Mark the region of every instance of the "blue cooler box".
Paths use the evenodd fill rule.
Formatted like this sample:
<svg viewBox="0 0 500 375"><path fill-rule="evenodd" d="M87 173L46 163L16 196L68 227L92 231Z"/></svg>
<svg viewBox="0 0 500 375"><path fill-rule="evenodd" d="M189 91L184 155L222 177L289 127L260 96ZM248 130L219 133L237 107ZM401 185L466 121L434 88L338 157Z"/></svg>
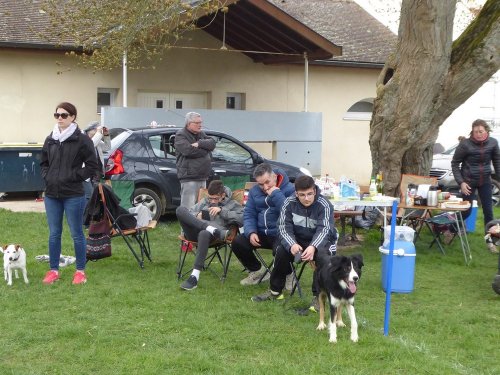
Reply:
<svg viewBox="0 0 500 375"><path fill-rule="evenodd" d="M414 287L415 262L416 258L416 250L413 242L397 240L394 243L393 263L391 291L399 293L409 293L413 291ZM379 250L382 255L382 272L381 277L383 290L386 291L386 287L388 272L389 249L385 249L384 247L380 247Z"/></svg>
<svg viewBox="0 0 500 375"><path fill-rule="evenodd" d="M465 224L466 230L468 233L474 233L476 228L476 224L478 207L476 206L475 208L474 205L471 209L470 215L464 220Z"/></svg>

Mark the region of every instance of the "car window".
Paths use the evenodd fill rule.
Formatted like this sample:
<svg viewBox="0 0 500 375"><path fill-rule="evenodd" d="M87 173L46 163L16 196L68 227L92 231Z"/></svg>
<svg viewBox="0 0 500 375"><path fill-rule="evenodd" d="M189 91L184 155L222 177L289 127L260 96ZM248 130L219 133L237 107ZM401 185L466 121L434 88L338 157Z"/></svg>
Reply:
<svg viewBox="0 0 500 375"><path fill-rule="evenodd" d="M453 155L455 151L456 147L457 149L458 144L457 144L453 146L441 153L444 154L449 155Z"/></svg>
<svg viewBox="0 0 500 375"><path fill-rule="evenodd" d="M165 158L165 154L164 149L162 146L162 139L161 135L151 135L153 136L149 136L149 141L151 145L153 151L155 155L156 156L160 158Z"/></svg>
<svg viewBox="0 0 500 375"><path fill-rule="evenodd" d="M236 163L249 164L253 164L253 160L249 151L232 141L226 138L218 136L212 136L216 143L216 147L212 153L213 160L216 161Z"/></svg>
<svg viewBox="0 0 500 375"><path fill-rule="evenodd" d="M163 134L162 139L163 144L162 145L162 151L163 149L167 159L174 159L176 158L175 145L175 134Z"/></svg>

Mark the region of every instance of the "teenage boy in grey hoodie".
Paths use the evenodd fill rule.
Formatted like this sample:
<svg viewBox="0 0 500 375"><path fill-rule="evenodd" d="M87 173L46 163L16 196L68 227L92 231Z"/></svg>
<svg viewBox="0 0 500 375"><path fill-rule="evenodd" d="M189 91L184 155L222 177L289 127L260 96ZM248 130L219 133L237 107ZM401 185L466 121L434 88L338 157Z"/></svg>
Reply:
<svg viewBox="0 0 500 375"><path fill-rule="evenodd" d="M208 196L203 199L190 209L180 206L176 209L176 214L185 236L188 240L197 242L197 252L193 269L191 276L181 284L181 288L185 290L191 290L196 288L198 283L200 272L203 268L210 243L214 240L226 241L228 235L230 226L235 225L239 227L243 226L243 207L238 202L231 198L231 192L229 188L225 187L220 180L212 180L208 187Z"/></svg>

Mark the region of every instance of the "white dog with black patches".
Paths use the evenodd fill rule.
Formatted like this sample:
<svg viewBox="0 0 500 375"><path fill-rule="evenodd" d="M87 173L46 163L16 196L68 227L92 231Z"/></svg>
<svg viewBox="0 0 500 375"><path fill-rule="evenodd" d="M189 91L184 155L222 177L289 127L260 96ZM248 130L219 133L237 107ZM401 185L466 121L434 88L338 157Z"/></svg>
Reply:
<svg viewBox="0 0 500 375"><path fill-rule="evenodd" d="M18 244L9 244L11 245L6 245L2 248L4 263L4 277L7 282L7 285L12 286L12 271L14 271L15 277L19 279L18 270L19 268L22 272L25 284L30 283L27 277L26 260L26 253L24 249Z"/></svg>

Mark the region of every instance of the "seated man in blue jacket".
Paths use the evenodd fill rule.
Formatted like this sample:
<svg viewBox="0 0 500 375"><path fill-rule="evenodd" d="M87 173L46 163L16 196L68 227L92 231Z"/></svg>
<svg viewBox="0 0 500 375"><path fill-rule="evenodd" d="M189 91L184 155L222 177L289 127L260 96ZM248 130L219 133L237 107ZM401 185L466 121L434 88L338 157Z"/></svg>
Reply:
<svg viewBox="0 0 500 375"><path fill-rule="evenodd" d="M286 276L291 273L291 263L300 256L300 261L309 261L314 260L318 252L332 256L336 253L337 232L334 226L334 210L331 202L321 194L312 177L308 176L299 176L295 182L296 195L285 199L278 222L279 244L276 250L274 266L270 279L270 289L265 293L252 297L253 302L258 302L280 298L285 285ZM316 298L320 289L313 283L313 294ZM313 299L312 307L317 307Z"/></svg>
<svg viewBox="0 0 500 375"><path fill-rule="evenodd" d="M254 171L253 175L258 184L252 187L249 192L248 200L245 206L244 213L244 235L239 235L232 241L232 248L233 252L250 274L239 282L243 285L256 285L261 279L265 280L269 278L269 274L264 275L266 272L266 268L262 266L252 250L255 248L266 248L273 249L274 252L277 233L277 222L281 208L286 198L294 194L294 187L283 170L273 170L269 164L264 163L257 166Z"/></svg>

